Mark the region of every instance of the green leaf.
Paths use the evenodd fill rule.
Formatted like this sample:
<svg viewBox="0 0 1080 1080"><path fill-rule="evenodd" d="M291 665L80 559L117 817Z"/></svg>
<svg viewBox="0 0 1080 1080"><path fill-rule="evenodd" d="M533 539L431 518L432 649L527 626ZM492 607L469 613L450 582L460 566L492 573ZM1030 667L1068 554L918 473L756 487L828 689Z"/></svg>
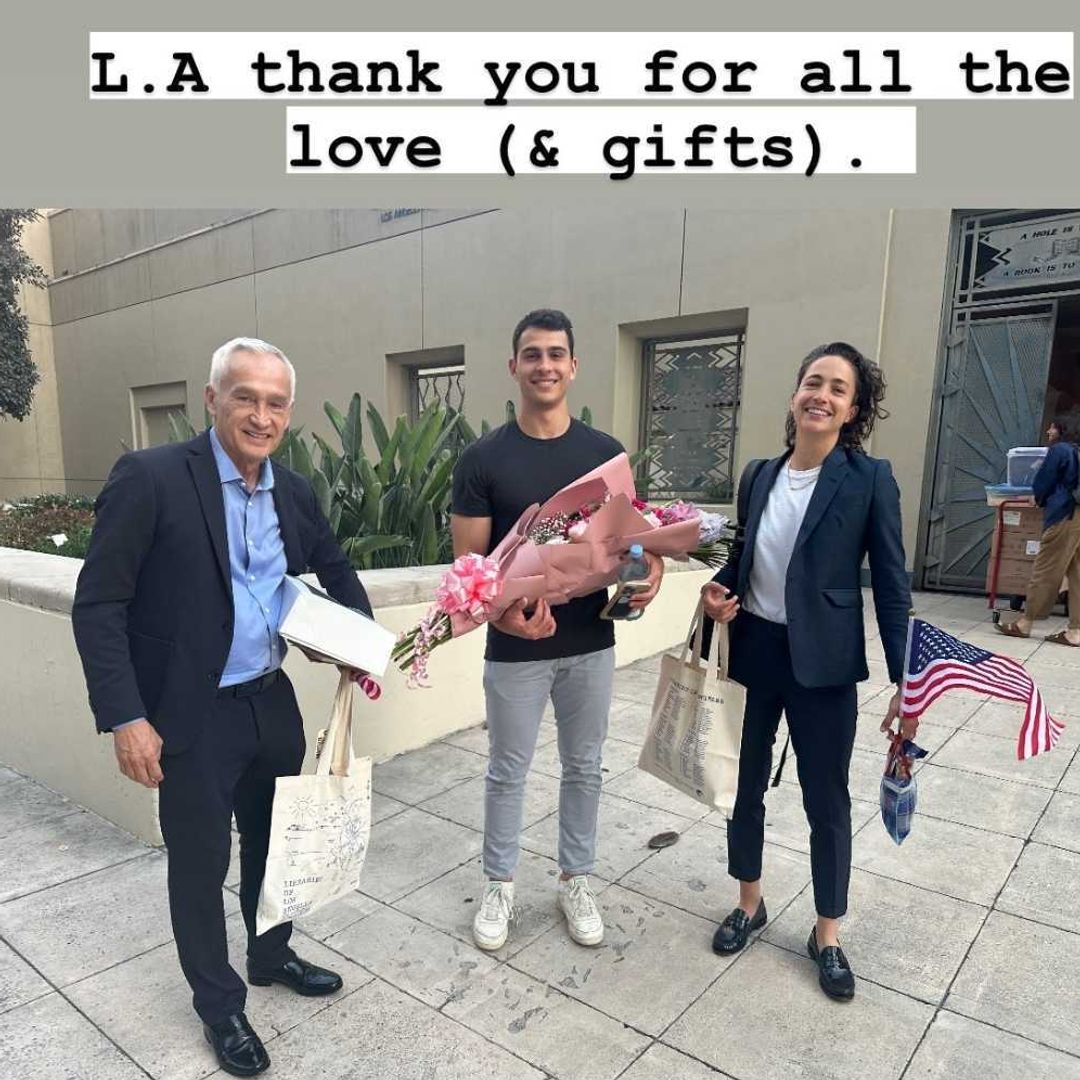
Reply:
<svg viewBox="0 0 1080 1080"><path fill-rule="evenodd" d="M341 435L343 450L346 457L352 461L356 461L362 453L362 401L359 393L354 393L351 399L344 429Z"/></svg>
<svg viewBox="0 0 1080 1080"><path fill-rule="evenodd" d="M593 419L591 409L587 406L582 406L580 417L581 422L591 427L593 426Z"/></svg>
<svg viewBox="0 0 1080 1080"><path fill-rule="evenodd" d="M427 471L435 445L445 420L445 409L433 407L428 411L426 419L420 424L411 462L408 467L410 481L414 486L419 484L423 475Z"/></svg>
<svg viewBox="0 0 1080 1080"><path fill-rule="evenodd" d="M360 463L361 480L363 485L363 500L361 512L362 527L365 531L376 532L380 524L379 519L383 486L370 463L365 456Z"/></svg>
<svg viewBox="0 0 1080 1080"><path fill-rule="evenodd" d="M329 518L331 509L332 496L330 487L326 477L321 471L314 471L311 481L318 505L323 515Z"/></svg>
<svg viewBox="0 0 1080 1080"><path fill-rule="evenodd" d="M462 440L465 445L469 445L477 440L477 436L475 431L467 421L462 413L454 412L457 419L457 427Z"/></svg>
<svg viewBox="0 0 1080 1080"><path fill-rule="evenodd" d="M442 451L438 462L428 475L421 488L418 499L422 504L442 509L444 502L448 499L451 473L455 463L455 456L448 449Z"/></svg>
<svg viewBox="0 0 1080 1080"><path fill-rule="evenodd" d="M405 536L382 535L351 537L344 541L342 546L352 565L357 568L366 569L370 568L371 557L374 553L385 549L398 547L409 544L409 538Z"/></svg>
<svg viewBox="0 0 1080 1080"><path fill-rule="evenodd" d="M337 454L322 437L315 433L313 439L320 453L320 468L330 483L331 488L336 488L344 459L341 455Z"/></svg>
<svg viewBox="0 0 1080 1080"><path fill-rule="evenodd" d="M367 413L368 418L377 451L381 457L384 453L389 442L389 437L386 426L380 413L373 402L369 402Z"/></svg>
<svg viewBox="0 0 1080 1080"><path fill-rule="evenodd" d="M421 508L421 518L418 543L418 557L421 565L430 565L435 563L438 551L438 546L434 513L430 505L425 503Z"/></svg>
<svg viewBox="0 0 1080 1080"><path fill-rule="evenodd" d="M331 402L325 401L323 407L335 430L340 440L342 439L346 424L346 418Z"/></svg>
<svg viewBox="0 0 1080 1080"><path fill-rule="evenodd" d="M309 482L313 480L316 471L309 448L304 440L297 438L294 442L292 448L293 460L289 466L306 478Z"/></svg>
<svg viewBox="0 0 1080 1080"><path fill-rule="evenodd" d="M382 452L381 458L376 470L380 480L385 485L393 479L396 471L395 465L400 446L406 434L407 428L406 420L403 416L399 416L396 421L393 434Z"/></svg>

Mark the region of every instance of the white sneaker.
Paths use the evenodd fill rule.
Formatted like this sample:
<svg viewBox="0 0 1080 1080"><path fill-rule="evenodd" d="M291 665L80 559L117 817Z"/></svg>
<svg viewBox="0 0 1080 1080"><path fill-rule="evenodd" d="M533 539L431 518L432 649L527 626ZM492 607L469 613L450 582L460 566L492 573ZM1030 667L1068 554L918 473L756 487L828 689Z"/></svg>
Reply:
<svg viewBox="0 0 1080 1080"><path fill-rule="evenodd" d="M602 942L604 934L604 925L586 874L571 877L568 881L560 881L558 887L558 904L567 920L568 931L572 939L579 944L586 946L595 946Z"/></svg>
<svg viewBox="0 0 1080 1080"><path fill-rule="evenodd" d="M509 922L513 920L514 882L489 880L486 885L479 909L474 917L473 930L474 942L481 950L492 951L500 949L507 939Z"/></svg>

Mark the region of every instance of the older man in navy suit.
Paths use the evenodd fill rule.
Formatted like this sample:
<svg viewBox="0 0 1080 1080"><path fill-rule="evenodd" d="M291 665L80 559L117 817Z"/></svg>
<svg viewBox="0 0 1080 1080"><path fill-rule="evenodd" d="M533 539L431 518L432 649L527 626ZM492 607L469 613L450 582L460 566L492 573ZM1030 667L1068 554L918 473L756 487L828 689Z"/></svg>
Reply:
<svg viewBox="0 0 1080 1080"><path fill-rule="evenodd" d="M267 855L275 779L299 773L305 750L303 727L292 686L280 667L285 646L278 635L285 575L314 571L334 600L371 615L367 596L319 508L308 481L269 459L288 427L294 400L295 370L280 349L258 339L236 338L214 352L205 399L214 427L189 442L125 454L115 466L96 504L95 526L73 604L72 620L98 730L112 733L121 772L135 782L158 789L161 827L169 855L168 887L173 928L182 969L193 991L194 1007L223 1068L234 1075L251 1076L269 1067L268 1055L244 1014L247 987L228 962L222 889L229 863L232 816L240 832L241 906L248 933L247 976L252 985L283 984L306 996L333 993L343 985L340 976L299 959L289 946L290 923L256 936L255 913Z"/></svg>

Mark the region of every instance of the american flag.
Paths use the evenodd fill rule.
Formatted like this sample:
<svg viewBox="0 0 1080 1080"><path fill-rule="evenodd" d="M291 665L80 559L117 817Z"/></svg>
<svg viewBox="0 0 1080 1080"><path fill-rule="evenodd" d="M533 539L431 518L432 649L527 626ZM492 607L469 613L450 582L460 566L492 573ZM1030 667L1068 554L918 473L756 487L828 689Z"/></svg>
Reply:
<svg viewBox="0 0 1080 1080"><path fill-rule="evenodd" d="M1050 716L1037 687L1022 665L1014 659L987 651L962 641L922 620L912 618L909 627L909 641L901 698L901 716L917 718L942 694L951 689L966 689L1025 705L1025 710L1017 744L1017 756L1021 761L1056 745L1064 728L1063 724Z"/></svg>

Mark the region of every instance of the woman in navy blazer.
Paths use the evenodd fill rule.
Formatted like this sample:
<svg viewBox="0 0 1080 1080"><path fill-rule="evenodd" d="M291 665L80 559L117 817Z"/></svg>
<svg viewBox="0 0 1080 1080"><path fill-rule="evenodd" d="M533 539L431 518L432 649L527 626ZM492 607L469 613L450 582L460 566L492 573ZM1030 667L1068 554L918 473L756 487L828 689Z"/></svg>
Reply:
<svg viewBox="0 0 1080 1080"><path fill-rule="evenodd" d="M901 683L911 600L902 542L899 492L888 462L868 457L860 447L883 412L884 381L879 367L845 342L816 347L800 364L786 423L786 451L741 481L751 484L744 540L725 567L702 589L706 614L730 626L730 676L747 687L737 799L727 832L729 873L740 882L739 904L717 929L712 948L721 954L735 953L767 918L761 887L765 793L771 767L771 751L782 711L786 715L811 832L810 847L817 920L807 948L819 966L819 983L829 996L844 1000L854 994L854 977L838 942L838 920L846 911L851 849L848 773L857 719L856 683L867 678L860 568L868 555L876 616L891 681ZM887 732L898 712L898 691L880 728ZM904 720L905 736L913 737L918 721Z"/></svg>

